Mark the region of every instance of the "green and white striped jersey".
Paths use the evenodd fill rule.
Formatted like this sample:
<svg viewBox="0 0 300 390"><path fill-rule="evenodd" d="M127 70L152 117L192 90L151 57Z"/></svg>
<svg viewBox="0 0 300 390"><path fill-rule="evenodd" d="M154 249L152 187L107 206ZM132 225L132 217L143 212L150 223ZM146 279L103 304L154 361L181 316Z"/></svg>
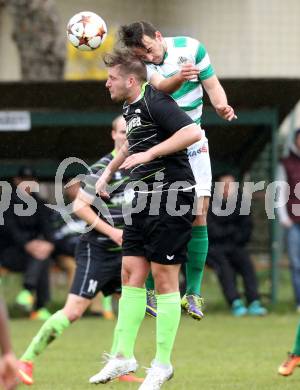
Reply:
<svg viewBox="0 0 300 390"><path fill-rule="evenodd" d="M194 80L184 82L180 88L171 95L177 103L197 124L201 124L201 119L203 103L203 90L200 82L214 75L214 71L210 62L208 54L204 45L195 39L183 36L181 37L173 37L165 38L167 49L162 63L158 65L154 64L147 64L147 79L151 82L152 75L156 72L167 78L172 76L180 70L182 64L189 62L198 66L200 72L198 78Z"/></svg>

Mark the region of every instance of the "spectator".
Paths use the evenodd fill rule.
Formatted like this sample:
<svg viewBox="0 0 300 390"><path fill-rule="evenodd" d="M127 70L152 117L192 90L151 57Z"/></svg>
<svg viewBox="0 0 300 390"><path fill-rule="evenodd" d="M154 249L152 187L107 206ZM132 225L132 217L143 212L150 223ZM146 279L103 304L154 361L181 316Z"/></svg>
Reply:
<svg viewBox="0 0 300 390"><path fill-rule="evenodd" d="M300 204L299 187L297 191L296 187L300 181L300 129L295 131L294 141L290 148L289 155L281 160L278 169L277 180L286 182L289 186L289 194L284 190L281 194L283 203L286 205L278 209L279 221L286 231L286 237L287 249L290 265L293 286L297 308L297 311L300 312L300 214L295 210Z"/></svg>
<svg viewBox="0 0 300 390"><path fill-rule="evenodd" d="M30 318L45 320L51 315L45 307L49 297L49 272L50 256L55 246L51 242L51 234L49 220L49 211L40 198L35 194L33 194L35 179L35 172L29 167L25 166L21 168L17 177L13 178L12 182L13 190L10 205L4 216L4 226L2 226L0 233L1 237L0 260L1 265L10 270L24 273L23 289L17 296L16 300L17 304L31 313Z"/></svg>
<svg viewBox="0 0 300 390"><path fill-rule="evenodd" d="M258 284L254 268L251 262L246 246L250 238L252 227L251 218L247 215L240 215L241 199L241 195L239 192L233 213L226 216L222 215L218 215L212 211L212 206L210 206L208 217L209 248L207 264L215 270L222 288L225 297L232 310L233 316L242 316L246 314L255 315L264 315L268 312L260 303L258 291ZM220 195L222 198L222 209L223 211L236 194L231 184L235 182L235 178L230 174L225 174L220 176L218 181L224 184ZM237 284L237 274L242 277L245 290L245 294L248 304L248 311L244 304L238 291Z"/></svg>

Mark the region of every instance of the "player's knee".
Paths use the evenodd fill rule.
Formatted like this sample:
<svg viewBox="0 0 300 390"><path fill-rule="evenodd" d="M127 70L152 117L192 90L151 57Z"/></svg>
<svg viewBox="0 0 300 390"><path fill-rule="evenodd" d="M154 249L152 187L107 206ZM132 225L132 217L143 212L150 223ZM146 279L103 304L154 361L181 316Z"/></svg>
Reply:
<svg viewBox="0 0 300 390"><path fill-rule="evenodd" d="M156 291L160 294L164 294L176 291L178 288L178 283L171 278L168 272L165 272L161 271L163 272L157 272L153 273L153 277L154 277Z"/></svg>
<svg viewBox="0 0 300 390"><path fill-rule="evenodd" d="M68 316L69 321L72 322L76 321L81 318L83 314L82 310L78 309L74 310L74 312L70 313Z"/></svg>
<svg viewBox="0 0 300 390"><path fill-rule="evenodd" d="M207 225L207 217L209 205L209 197L199 197L197 203L197 210L196 217L193 224L195 226L203 226Z"/></svg>
<svg viewBox="0 0 300 390"><path fill-rule="evenodd" d="M122 285L128 285L130 278L131 273L126 269L124 268L122 268L121 279L122 277Z"/></svg>
<svg viewBox="0 0 300 390"><path fill-rule="evenodd" d="M63 311L66 316L70 322L73 322L81 318L84 312L83 307L82 309L81 305L72 305L72 307L69 306L69 305L64 307Z"/></svg>
<svg viewBox="0 0 300 390"><path fill-rule="evenodd" d="M207 224L207 213L201 215L197 215L193 223L193 226L206 226Z"/></svg>
<svg viewBox="0 0 300 390"><path fill-rule="evenodd" d="M126 264L123 264L122 269L122 274L121 272L122 278L122 285L130 286L135 287L142 288L144 284L147 273L145 269L142 267L138 267L126 266Z"/></svg>
<svg viewBox="0 0 300 390"><path fill-rule="evenodd" d="M170 293L172 289L171 288L170 284L166 282L160 282L162 283L157 283L156 286L156 290L158 294L165 294Z"/></svg>

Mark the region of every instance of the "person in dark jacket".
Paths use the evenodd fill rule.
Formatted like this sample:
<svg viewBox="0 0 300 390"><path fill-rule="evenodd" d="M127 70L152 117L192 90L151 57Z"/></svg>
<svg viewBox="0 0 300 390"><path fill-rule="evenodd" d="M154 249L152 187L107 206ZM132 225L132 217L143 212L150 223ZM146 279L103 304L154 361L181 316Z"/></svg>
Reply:
<svg viewBox="0 0 300 390"><path fill-rule="evenodd" d="M246 314L255 315L263 315L267 313L266 309L260 304L258 289L258 284L254 268L248 253L246 246L250 239L252 228L252 223L250 215L240 215L241 201L241 194L236 186L234 186L235 178L230 174L225 174L218 177L218 187L215 186L215 195L218 188L222 188L220 196L221 202L221 210L214 210L214 207L210 206L208 216L209 249L207 264L215 270L222 288L225 297L232 310L232 314L236 316L242 316ZM248 310L242 300L237 285L237 275L241 275L243 282L248 306ZM233 211L224 213L230 206L233 206Z"/></svg>
<svg viewBox="0 0 300 390"><path fill-rule="evenodd" d="M280 223L285 230L286 234L286 243L290 266L292 280L297 308L297 312L300 313L300 220L299 209L300 201L299 196L300 168L300 127L295 132L288 156L282 159L278 168L277 180L284 182L288 185L289 190L282 191L281 195L284 206L278 208L278 214ZM287 357L278 368L279 375L287 376L291 375L300 363L300 323L299 321L296 332L293 347Z"/></svg>
<svg viewBox="0 0 300 390"><path fill-rule="evenodd" d="M22 167L19 172L17 177L13 178L12 183L13 189L9 208L4 214L4 224L1 228L0 233L0 240L1 244L0 253L0 264L4 267L15 272L21 272L24 274L23 285L23 289L18 295L16 299L17 304L21 306L27 311L31 312L31 318L44 320L48 318L50 314L45 307L50 295L49 290L49 274L50 256L54 248L51 239L52 234L49 222L50 212L43 202L37 195L33 193L35 183L34 178L35 174L30 167Z"/></svg>
<svg viewBox="0 0 300 390"><path fill-rule="evenodd" d="M285 182L288 186L289 190L283 190L281 195L283 207L278 208L278 215L280 224L285 230L287 251L289 259L291 274L297 310L300 314L300 216L298 211L300 202L297 186L300 181L300 128L295 131L293 142L290 146L288 155L281 160L278 167L277 178L278 181Z"/></svg>

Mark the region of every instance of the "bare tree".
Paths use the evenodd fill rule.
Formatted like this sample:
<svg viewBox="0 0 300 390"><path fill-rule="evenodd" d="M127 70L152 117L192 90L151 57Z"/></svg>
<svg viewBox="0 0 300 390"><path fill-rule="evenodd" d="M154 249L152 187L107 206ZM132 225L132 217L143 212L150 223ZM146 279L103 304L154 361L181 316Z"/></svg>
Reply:
<svg viewBox="0 0 300 390"><path fill-rule="evenodd" d="M59 29L59 17L56 7L55 0L0 0L0 5L6 6L13 19L13 38L17 45L20 54L21 72L23 80L58 80L63 78L64 74L65 48L64 40Z"/></svg>

